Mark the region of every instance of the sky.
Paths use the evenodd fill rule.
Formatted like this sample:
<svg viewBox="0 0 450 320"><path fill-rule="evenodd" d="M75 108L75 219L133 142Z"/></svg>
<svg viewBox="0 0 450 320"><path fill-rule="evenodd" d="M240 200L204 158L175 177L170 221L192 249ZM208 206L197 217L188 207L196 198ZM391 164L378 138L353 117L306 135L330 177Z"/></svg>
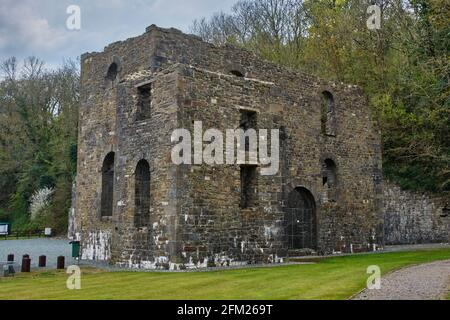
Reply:
<svg viewBox="0 0 450 320"><path fill-rule="evenodd" d="M17 57L20 61L29 56L35 56L45 61L48 68L54 68L60 64L66 59L76 59L84 52L102 51L105 46L112 42L123 40L144 33L147 26L155 24L161 27L173 27L188 33L191 24L194 19L209 16L219 11L228 11L237 0L0 0L0 61L12 56ZM81 25L79 30L70 30L67 26L67 20L73 21L73 11L67 14L67 8L72 5L80 7L80 19Z"/></svg>

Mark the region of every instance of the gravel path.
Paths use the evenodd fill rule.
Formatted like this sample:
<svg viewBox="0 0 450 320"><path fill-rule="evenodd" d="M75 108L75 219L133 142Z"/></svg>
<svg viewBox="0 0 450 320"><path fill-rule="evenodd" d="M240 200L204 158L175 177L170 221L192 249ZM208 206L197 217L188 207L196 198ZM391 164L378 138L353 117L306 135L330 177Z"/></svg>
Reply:
<svg viewBox="0 0 450 320"><path fill-rule="evenodd" d="M384 248L384 252L390 252L409 251L425 250L432 249L443 249L450 248L450 245L447 243L435 243L433 244L424 244L404 245L397 245L387 246Z"/></svg>
<svg viewBox="0 0 450 320"><path fill-rule="evenodd" d="M444 298L450 288L450 260L447 261L440 261L427 264L410 267L399 270L382 277L380 290L365 290L353 299L358 300L438 300Z"/></svg>

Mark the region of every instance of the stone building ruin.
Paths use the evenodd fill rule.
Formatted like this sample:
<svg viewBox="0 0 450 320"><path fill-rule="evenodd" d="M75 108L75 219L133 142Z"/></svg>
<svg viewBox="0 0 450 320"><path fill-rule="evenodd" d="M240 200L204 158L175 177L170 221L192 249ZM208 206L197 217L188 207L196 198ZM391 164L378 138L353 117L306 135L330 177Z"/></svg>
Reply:
<svg viewBox="0 0 450 320"><path fill-rule="evenodd" d="M174 29L166 29L150 26L143 35L109 45L103 52L83 54L81 61L81 106L79 119L78 170L74 222L76 236L82 243L82 259L98 260L133 268L173 270L258 263L277 263L288 257L311 254L372 251L383 244L382 177L380 137L373 125L366 97L358 87L329 82L264 61L252 53L232 46L218 47ZM170 157L172 148L171 133L178 128L193 130L194 121L202 121L204 127L225 130L231 128L280 129L280 170L276 176L260 176L260 165L174 165Z"/></svg>

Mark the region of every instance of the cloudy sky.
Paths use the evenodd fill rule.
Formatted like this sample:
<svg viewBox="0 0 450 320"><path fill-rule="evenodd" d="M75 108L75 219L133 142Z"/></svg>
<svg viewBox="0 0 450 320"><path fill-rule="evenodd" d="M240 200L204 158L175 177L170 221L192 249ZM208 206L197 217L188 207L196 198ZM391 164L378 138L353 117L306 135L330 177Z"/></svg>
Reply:
<svg viewBox="0 0 450 320"><path fill-rule="evenodd" d="M210 15L221 10L228 11L237 0L0 0L0 60L13 56L22 59L28 56L36 56L46 61L48 67L58 66L65 58L78 58L83 52L100 51L109 43L142 34L147 26L154 24L163 27L173 27L186 31L194 19ZM78 5L81 10L81 29L77 31L69 30L66 26L66 22L70 15L65 12L70 5Z"/></svg>

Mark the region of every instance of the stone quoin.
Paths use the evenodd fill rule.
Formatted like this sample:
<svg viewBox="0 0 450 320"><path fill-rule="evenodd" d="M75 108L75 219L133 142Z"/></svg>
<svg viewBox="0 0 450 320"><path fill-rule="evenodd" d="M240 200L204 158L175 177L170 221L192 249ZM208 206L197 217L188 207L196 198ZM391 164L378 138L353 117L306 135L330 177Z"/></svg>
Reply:
<svg viewBox="0 0 450 320"><path fill-rule="evenodd" d="M98 260L130 268L179 270L199 268L283 262L285 258L299 255L370 251L383 245L382 174L380 135L373 125L367 99L356 86L330 82L267 62L248 51L228 45L217 47L174 29L163 29L152 25L140 36L111 44L100 53L85 53L81 59L81 106L79 116L78 162L72 232L81 241L82 259ZM246 165L233 164L213 165L202 164L176 165L171 160L172 143L171 136L175 129L184 128L193 134L196 121L201 121L204 128L215 128L225 133L227 129L279 130L280 169L273 175L261 175L261 163Z"/></svg>

